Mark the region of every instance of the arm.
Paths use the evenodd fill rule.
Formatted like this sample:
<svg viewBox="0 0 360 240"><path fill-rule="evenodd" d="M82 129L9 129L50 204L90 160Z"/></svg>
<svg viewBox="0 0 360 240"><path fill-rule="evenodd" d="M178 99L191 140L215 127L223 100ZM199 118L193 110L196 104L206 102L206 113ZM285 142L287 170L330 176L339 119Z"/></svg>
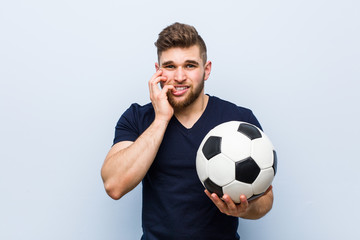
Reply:
<svg viewBox="0 0 360 240"><path fill-rule="evenodd" d="M165 86L161 91L157 85L161 81L166 81L165 77L161 76L162 72L161 71L157 71L150 80L149 83L150 98L154 107L155 113L155 118L153 122L139 137L135 142L127 141L119 142L112 147L107 155L101 170L101 174L106 191L111 198L115 199L119 199L134 188L140 183L150 167L156 155L163 138L167 126L173 114L173 108L168 104L166 93L173 86Z"/></svg>
<svg viewBox="0 0 360 240"><path fill-rule="evenodd" d="M271 210L273 203L273 195L272 186L270 186L264 194L260 197L249 202L247 200L245 195L241 195L240 198L241 204L235 204L229 196L225 194L222 198L222 200L214 193L212 194L206 190L204 191L207 195L214 203L219 209L223 213L232 216L240 217L246 219L258 219L264 216Z"/></svg>

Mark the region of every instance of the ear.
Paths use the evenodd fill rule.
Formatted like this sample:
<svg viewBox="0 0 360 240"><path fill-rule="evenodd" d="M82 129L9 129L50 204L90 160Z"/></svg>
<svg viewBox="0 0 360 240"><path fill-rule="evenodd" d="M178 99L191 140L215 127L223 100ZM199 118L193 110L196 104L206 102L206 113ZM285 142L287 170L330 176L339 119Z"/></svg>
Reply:
<svg viewBox="0 0 360 240"><path fill-rule="evenodd" d="M161 68L160 67L159 65L156 61L155 66L156 71L157 71Z"/></svg>
<svg viewBox="0 0 360 240"><path fill-rule="evenodd" d="M211 61L207 61L207 62L204 67L204 80L207 80L209 78L211 71L212 63Z"/></svg>

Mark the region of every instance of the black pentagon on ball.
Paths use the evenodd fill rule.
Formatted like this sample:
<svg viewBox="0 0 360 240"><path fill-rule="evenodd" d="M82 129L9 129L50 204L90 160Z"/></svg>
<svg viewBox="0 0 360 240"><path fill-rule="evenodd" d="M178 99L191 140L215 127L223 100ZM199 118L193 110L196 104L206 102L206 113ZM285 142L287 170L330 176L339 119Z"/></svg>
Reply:
<svg viewBox="0 0 360 240"><path fill-rule="evenodd" d="M202 149L202 151L207 160L208 160L217 155L221 153L221 144L222 138L217 136L210 136L206 141Z"/></svg>
<svg viewBox="0 0 360 240"><path fill-rule="evenodd" d="M277 169L277 155L275 150L273 150L273 166L272 167L274 171L274 177L276 175Z"/></svg>
<svg viewBox="0 0 360 240"><path fill-rule="evenodd" d="M248 137L249 139L253 140L262 137L261 132L254 126L250 124L244 123L242 123L239 125L238 132L242 133Z"/></svg>
<svg viewBox="0 0 360 240"><path fill-rule="evenodd" d="M223 195L223 192L222 187L219 186L208 178L204 181L205 188L211 193L215 193L220 197L224 196Z"/></svg>
<svg viewBox="0 0 360 240"><path fill-rule="evenodd" d="M250 184L252 184L255 180L259 174L261 169L260 168L254 160L250 157L249 157L244 160L237 162L236 161L235 177L238 181Z"/></svg>

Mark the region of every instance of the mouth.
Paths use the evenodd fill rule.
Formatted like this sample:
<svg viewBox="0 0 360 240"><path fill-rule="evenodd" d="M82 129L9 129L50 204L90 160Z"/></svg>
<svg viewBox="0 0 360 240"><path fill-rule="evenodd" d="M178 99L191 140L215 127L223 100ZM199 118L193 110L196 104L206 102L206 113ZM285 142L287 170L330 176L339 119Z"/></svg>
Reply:
<svg viewBox="0 0 360 240"><path fill-rule="evenodd" d="M180 96L184 94L188 91L189 87L187 86L174 86L175 90L172 91L172 94L176 96Z"/></svg>

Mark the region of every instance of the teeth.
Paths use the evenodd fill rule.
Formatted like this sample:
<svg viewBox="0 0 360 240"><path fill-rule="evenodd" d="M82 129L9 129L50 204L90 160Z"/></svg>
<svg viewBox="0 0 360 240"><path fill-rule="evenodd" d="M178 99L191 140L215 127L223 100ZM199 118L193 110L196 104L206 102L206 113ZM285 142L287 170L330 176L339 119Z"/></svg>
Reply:
<svg viewBox="0 0 360 240"><path fill-rule="evenodd" d="M185 90L187 88L185 87L175 87L175 89L181 91L181 90Z"/></svg>

